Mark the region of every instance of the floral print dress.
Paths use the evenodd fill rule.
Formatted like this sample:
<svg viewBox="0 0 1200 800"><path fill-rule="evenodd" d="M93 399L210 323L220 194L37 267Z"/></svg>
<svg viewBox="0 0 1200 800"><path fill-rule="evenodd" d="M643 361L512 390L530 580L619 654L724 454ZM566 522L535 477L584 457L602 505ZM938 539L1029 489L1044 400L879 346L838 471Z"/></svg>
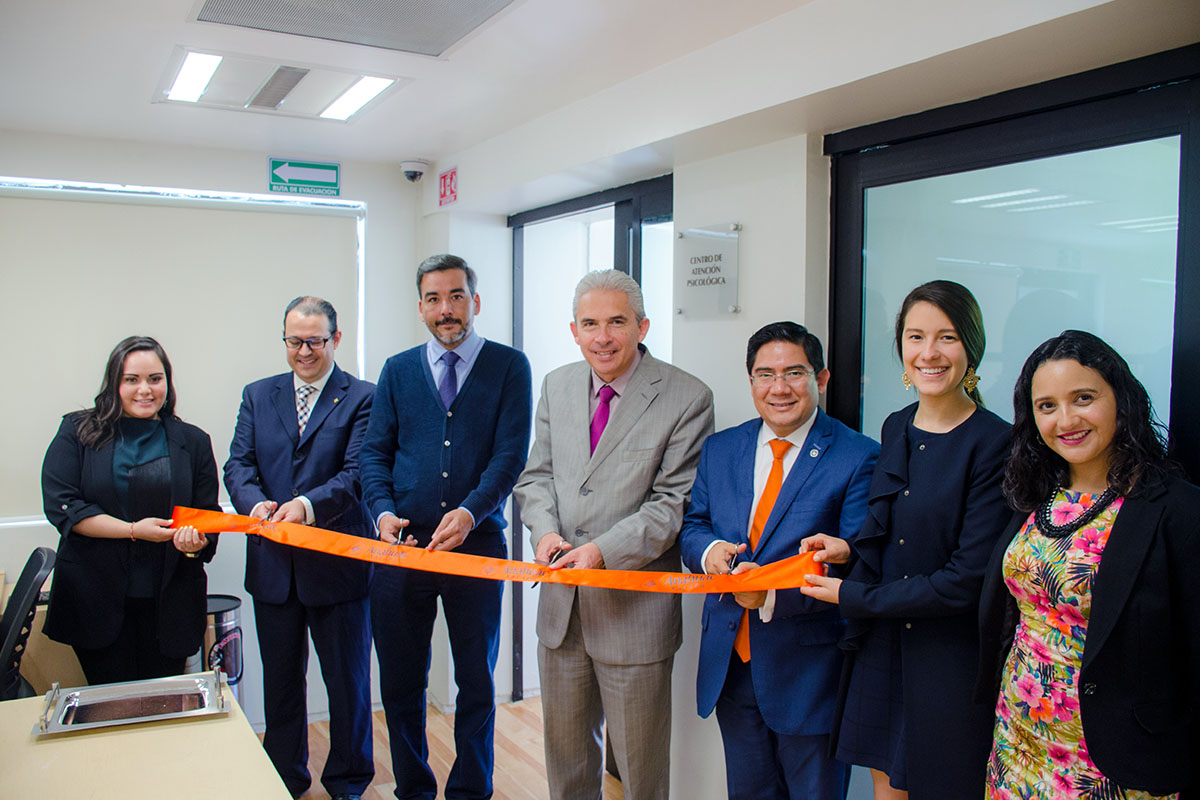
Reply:
<svg viewBox="0 0 1200 800"><path fill-rule="evenodd" d="M1091 606L1092 586L1110 531L1124 500L1118 497L1108 508L1078 530L1059 539L1042 536L1032 514L1006 551L1003 567L1004 582L1016 600L1020 615L1012 647L1004 666L1001 690L997 704L993 746L987 769L987 799L996 800L1155 800L1144 791L1126 790L1104 777L1088 755L1079 709L1078 680ZM1094 495L1058 490L1051 509L1051 522L1059 526L1081 515L1095 499Z"/></svg>

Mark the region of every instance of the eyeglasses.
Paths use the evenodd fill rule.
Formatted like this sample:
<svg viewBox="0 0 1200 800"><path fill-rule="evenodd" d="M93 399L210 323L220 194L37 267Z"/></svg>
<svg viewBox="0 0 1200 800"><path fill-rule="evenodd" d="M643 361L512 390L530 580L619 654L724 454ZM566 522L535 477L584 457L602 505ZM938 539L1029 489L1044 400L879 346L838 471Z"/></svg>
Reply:
<svg viewBox="0 0 1200 800"><path fill-rule="evenodd" d="M760 388L772 386L780 377L790 386L802 386L814 372L811 370L799 368L786 371L782 373L764 372L754 373L751 377L753 385Z"/></svg>
<svg viewBox="0 0 1200 800"><path fill-rule="evenodd" d="M312 351L319 351L324 349L327 342L334 337L331 335L327 337L322 337L302 339L295 337L283 337L282 340L288 350L300 350L304 345L308 345Z"/></svg>

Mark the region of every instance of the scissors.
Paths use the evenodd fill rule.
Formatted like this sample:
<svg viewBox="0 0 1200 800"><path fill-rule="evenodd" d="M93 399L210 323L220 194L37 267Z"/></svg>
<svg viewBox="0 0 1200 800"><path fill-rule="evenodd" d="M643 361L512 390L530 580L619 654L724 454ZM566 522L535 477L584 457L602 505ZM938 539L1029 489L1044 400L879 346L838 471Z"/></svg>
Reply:
<svg viewBox="0 0 1200 800"><path fill-rule="evenodd" d="M549 557L548 561L543 564L545 567L553 564L567 551L556 546ZM539 585L541 581L536 581L531 584L530 588L533 588ZM535 559L535 563L542 563L537 561Z"/></svg>
<svg viewBox="0 0 1200 800"><path fill-rule="evenodd" d="M735 550L730 556L728 564L728 573L731 573L735 566L738 560L738 552ZM722 592L718 598L719 603L723 600L726 593Z"/></svg>

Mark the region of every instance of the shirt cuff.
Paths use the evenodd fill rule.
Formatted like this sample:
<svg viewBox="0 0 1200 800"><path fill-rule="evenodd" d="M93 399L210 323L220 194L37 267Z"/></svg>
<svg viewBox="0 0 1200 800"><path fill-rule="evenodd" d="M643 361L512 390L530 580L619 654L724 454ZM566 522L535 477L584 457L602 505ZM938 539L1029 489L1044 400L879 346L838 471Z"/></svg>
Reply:
<svg viewBox="0 0 1200 800"><path fill-rule="evenodd" d="M310 526L315 524L315 515L311 501L305 495L299 495L297 499L301 501L305 509L305 524Z"/></svg>
<svg viewBox="0 0 1200 800"><path fill-rule="evenodd" d="M767 596L763 606L758 609L760 620L764 623L769 623L773 616L776 597L776 589L768 589Z"/></svg>
<svg viewBox="0 0 1200 800"><path fill-rule="evenodd" d="M398 516L392 511L383 511L376 517L375 522L376 532L378 532L381 520L386 515Z"/></svg>

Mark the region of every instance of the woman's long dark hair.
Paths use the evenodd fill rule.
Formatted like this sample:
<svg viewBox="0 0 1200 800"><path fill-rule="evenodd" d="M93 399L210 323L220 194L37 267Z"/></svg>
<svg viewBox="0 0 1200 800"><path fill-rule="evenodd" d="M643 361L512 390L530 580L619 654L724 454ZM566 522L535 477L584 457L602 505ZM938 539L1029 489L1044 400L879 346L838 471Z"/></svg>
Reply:
<svg viewBox="0 0 1200 800"><path fill-rule="evenodd" d="M163 348L154 338L142 336L131 336L119 342L109 355L100 389L95 398L93 407L80 413L76 422L78 438L83 445L93 448L102 447L114 439L117 421L122 416L122 406L119 391L126 358L132 353L139 351L152 351L163 364L167 388L164 404L159 412L159 418L176 418L174 413L176 398L172 378L172 367Z"/></svg>
<svg viewBox="0 0 1200 800"><path fill-rule="evenodd" d="M1032 511L1058 487L1069 483L1069 464L1043 441L1036 424L1032 402L1032 378L1037 369L1048 360L1071 360L1097 371L1113 389L1118 417L1112 442L1108 481L1121 495L1129 495L1161 482L1166 476L1178 472L1178 468L1167 458L1164 427L1154 415L1148 393L1121 356L1099 337L1084 331L1068 330L1040 345L1026 360L1014 388L1014 416L1011 451L1007 460L1004 491L1013 507L1021 511Z"/></svg>
<svg viewBox="0 0 1200 800"><path fill-rule="evenodd" d="M963 344L966 352L968 367L978 369L986 348L986 339L981 311L977 302L970 290L958 283L946 280L934 280L914 288L903 301L895 321L895 343L900 362L904 364L903 347L903 336L906 315L917 302L928 302L942 311L949 319ZM984 403L977 387L966 394L982 409Z"/></svg>

